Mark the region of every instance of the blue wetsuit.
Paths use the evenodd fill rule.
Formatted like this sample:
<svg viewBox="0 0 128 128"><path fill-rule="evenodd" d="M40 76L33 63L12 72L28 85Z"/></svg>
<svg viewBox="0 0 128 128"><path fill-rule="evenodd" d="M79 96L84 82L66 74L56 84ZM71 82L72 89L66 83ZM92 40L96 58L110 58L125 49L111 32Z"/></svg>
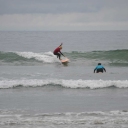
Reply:
<svg viewBox="0 0 128 128"><path fill-rule="evenodd" d="M96 70L97 74L98 72L102 72L103 74L103 69L106 73L106 69L101 65L97 65L95 69L94 70L94 74Z"/></svg>

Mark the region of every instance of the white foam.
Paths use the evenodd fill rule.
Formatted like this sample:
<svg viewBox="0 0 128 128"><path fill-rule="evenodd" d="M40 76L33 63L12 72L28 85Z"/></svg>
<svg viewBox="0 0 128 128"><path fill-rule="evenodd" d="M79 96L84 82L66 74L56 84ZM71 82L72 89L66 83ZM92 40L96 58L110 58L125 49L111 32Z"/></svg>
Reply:
<svg viewBox="0 0 128 128"><path fill-rule="evenodd" d="M13 114L13 112L5 114L0 113L0 126L9 126L9 127L13 124L14 127L23 127L28 128L29 125L33 126L37 128L44 126L49 128L49 126L52 127L60 128L60 127L64 128L66 127L70 128L75 127L80 128L91 127L89 128L99 127L103 127L108 128L117 127L126 128L128 123L128 117L127 119L128 113L128 112L116 111L104 112L98 111L100 112L92 112L74 113L57 113L49 114L51 113L33 114Z"/></svg>
<svg viewBox="0 0 128 128"><path fill-rule="evenodd" d="M118 88L128 88L128 80L114 80L116 81L108 80L71 80L55 79L46 79L42 80L38 79L32 79L28 80L24 79L26 80L1 80L0 82L0 86L1 90L3 88L11 88L16 87L20 85L24 86L25 87L36 87L48 85L59 85L63 87L70 88L87 88L94 89L101 88L105 88L109 87L114 86Z"/></svg>
<svg viewBox="0 0 128 128"><path fill-rule="evenodd" d="M34 58L35 60L42 61L44 63L50 63L59 62L59 61L56 57L52 52L39 53L29 52L16 52L17 55L18 53L18 55L28 59Z"/></svg>

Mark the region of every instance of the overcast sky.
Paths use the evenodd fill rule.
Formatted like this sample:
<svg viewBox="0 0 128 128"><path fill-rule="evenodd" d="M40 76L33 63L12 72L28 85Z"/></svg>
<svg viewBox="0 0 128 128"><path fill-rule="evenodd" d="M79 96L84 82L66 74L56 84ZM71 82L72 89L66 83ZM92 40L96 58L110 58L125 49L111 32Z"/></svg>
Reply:
<svg viewBox="0 0 128 128"><path fill-rule="evenodd" d="M30 30L39 31L77 31L98 30L128 30L128 0L0 0L0 30L17 30L32 31Z"/></svg>

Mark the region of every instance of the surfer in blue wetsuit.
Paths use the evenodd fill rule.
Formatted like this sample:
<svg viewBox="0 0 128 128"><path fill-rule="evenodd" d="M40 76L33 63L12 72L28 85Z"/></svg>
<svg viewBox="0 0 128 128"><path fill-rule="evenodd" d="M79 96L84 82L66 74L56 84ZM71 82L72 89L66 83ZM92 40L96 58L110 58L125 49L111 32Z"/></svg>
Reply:
<svg viewBox="0 0 128 128"><path fill-rule="evenodd" d="M98 64L94 70L94 74L96 70L96 74L97 73L101 72L102 74L104 70L106 73L106 69L100 64L102 63L98 63Z"/></svg>

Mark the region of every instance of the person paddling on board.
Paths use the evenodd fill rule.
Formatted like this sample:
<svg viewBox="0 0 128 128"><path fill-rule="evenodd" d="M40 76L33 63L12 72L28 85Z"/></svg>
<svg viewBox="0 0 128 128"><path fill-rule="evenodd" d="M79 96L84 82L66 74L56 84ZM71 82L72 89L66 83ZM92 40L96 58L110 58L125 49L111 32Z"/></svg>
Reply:
<svg viewBox="0 0 128 128"><path fill-rule="evenodd" d="M94 70L94 74L96 70L96 73L102 72L102 74L104 70L106 73L106 69L100 64L102 63L98 63L98 64Z"/></svg>
<svg viewBox="0 0 128 128"><path fill-rule="evenodd" d="M65 57L61 51L62 47L62 42L61 45L55 49L53 53L55 53L53 54L57 56L58 59L58 56L61 61L61 55L63 55Z"/></svg>

